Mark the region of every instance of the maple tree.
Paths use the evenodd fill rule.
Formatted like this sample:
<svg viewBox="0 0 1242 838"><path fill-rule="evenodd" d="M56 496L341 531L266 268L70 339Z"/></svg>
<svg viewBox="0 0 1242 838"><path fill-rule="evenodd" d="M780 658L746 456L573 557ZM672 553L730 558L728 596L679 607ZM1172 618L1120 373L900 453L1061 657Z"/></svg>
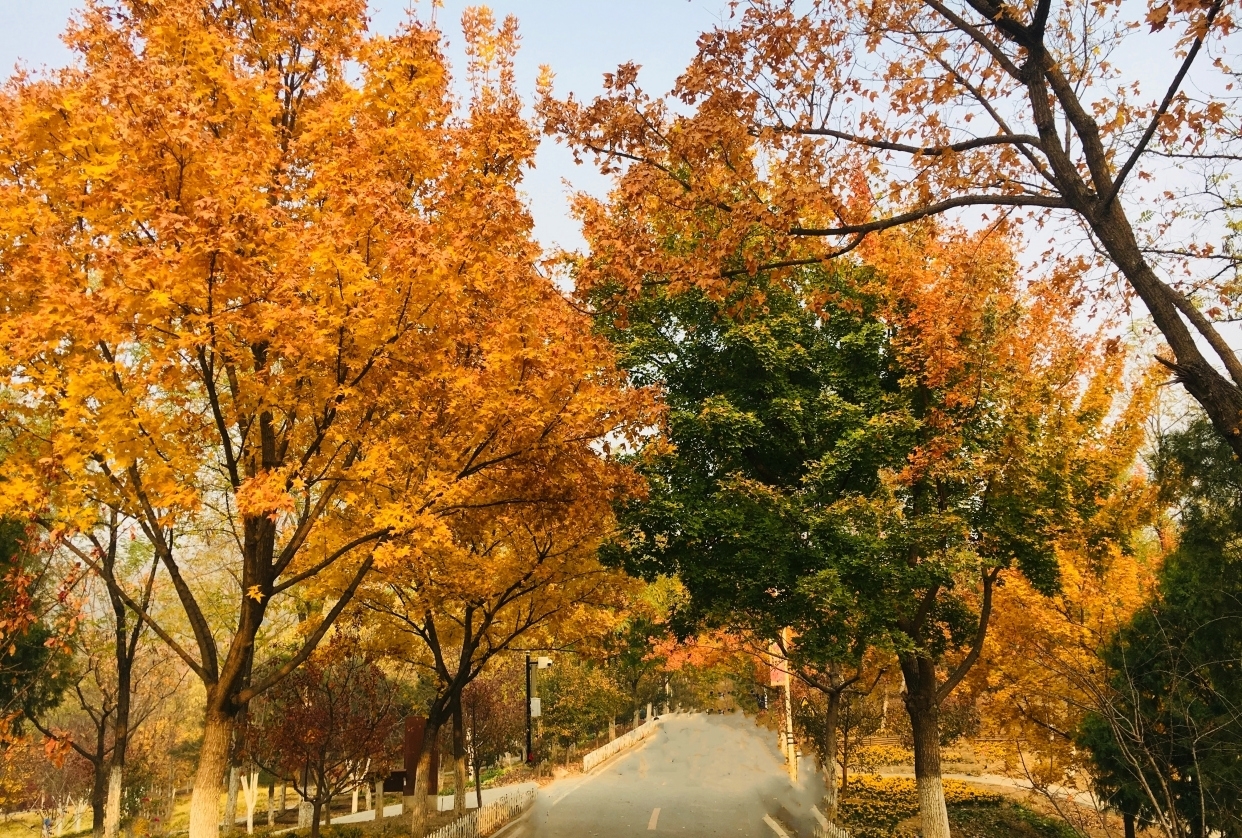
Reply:
<svg viewBox="0 0 1242 838"><path fill-rule="evenodd" d="M613 503L638 486L629 469L608 454L613 445L626 443L650 424L655 408L651 394L627 385L606 342L592 334L591 321L535 270L540 249L530 236L532 222L513 190L511 170L488 163L480 168L483 196L504 187L511 203L504 208L513 240L501 263L492 262L485 284L463 307L473 326L460 334L454 348L470 371L469 435L438 440L437 447L454 453L463 475L490 468L488 483L464 499L439 503L433 529L392 536L393 554L417 556L421 560L394 562L373 576L363 590L364 605L380 617L379 640L394 658L414 664L434 685L412 795L417 800L425 799L432 748L443 725L456 718L454 754L459 787L464 787L466 750L461 705L462 691L495 656L522 648L548 648L556 637L565 643L608 632L612 610L624 605L628 584L596 561L597 544L613 529ZM527 163L534 148L534 131L521 117L521 103L514 88L512 62L517 46L516 20L508 18L499 25L483 9L466 12L468 78L476 90L471 123L505 126L504 151ZM411 811L413 833L420 836L426 821L422 805ZM470 135L455 140L469 148ZM498 154L484 145L477 153Z"/></svg>
<svg viewBox="0 0 1242 838"><path fill-rule="evenodd" d="M374 613L375 641L391 657L414 665L432 689L413 787L415 800L425 800L433 749L442 727L452 721L457 788L464 788L466 758L464 692L498 657L528 649L550 648L609 632L615 610L625 606L628 585L623 577L600 566L596 558L597 545L612 529L611 503L627 481L617 472L618 466L597 456L590 443L602 440L610 423L595 425L593 430L548 463L549 484L525 487L525 494L509 495L506 504L487 504L444 519L454 534L424 563L405 565L376 574L363 593L363 605ZM558 400L545 402L543 409L569 430L586 430L570 416L573 382ZM426 823L422 806L411 806L413 835L421 835Z"/></svg>
<svg viewBox="0 0 1242 838"><path fill-rule="evenodd" d="M12 435L0 505L38 522L106 580L97 551L75 540L107 509L140 527L177 599L185 634L143 609L140 594L116 583L112 589L201 681L208 695L191 807L191 837L216 835L220 786L235 720L244 707L307 660L373 569L413 568L454 550L445 516L527 502L539 487L579 476L587 487L613 480L592 446L618 428L615 377L597 376L598 352L541 390L540 361L576 363L571 310L534 268L538 253L517 185L535 147L511 90L512 70L496 46L514 38L511 26L496 34L484 13L466 16L472 96L465 111L455 111L438 32L412 20L394 37L368 37L362 0L135 2L90 3L66 36L78 63L45 78L16 77L4 88L0 191L0 331L4 426ZM268 667L255 641L269 616L310 601L295 651ZM226 608L206 601L190 568L219 561L235 581ZM535 561L549 546L536 535L517 561Z"/></svg>
<svg viewBox="0 0 1242 838"><path fill-rule="evenodd" d="M605 76L605 93L590 103L555 99L546 85L541 107L547 130L565 139L578 154L593 153L606 171L627 171L616 207L693 206L702 211L688 225L714 253L711 267L697 272L678 254L659 255L619 234L606 239L614 267L637 274L657 263L680 269L666 272L671 283L718 287L761 266L815 263L852 250L874 233L975 207L980 228L1011 228L1028 219L1059 233L1042 260L1054 272L1096 264L1121 276L1127 293L1139 297L1173 353L1163 361L1203 407L1220 433L1242 455L1242 363L1219 329L1237 305L1236 198L1227 174L1239 146L1229 54L1234 21L1228 0L1120 3L1090 1L904 0L879 5L861 0L831 0L804 5L793 0L750 0L731 5L731 19L701 36L696 56L667 99L644 92L633 63ZM1155 96L1140 86L1140 75L1116 58L1154 50L1174 59ZM1065 221L1087 247L1066 246ZM598 222L598 208L587 208L587 227ZM638 214L617 213L636 226Z"/></svg>
<svg viewBox="0 0 1242 838"><path fill-rule="evenodd" d="M996 615L971 687L980 700L986 735L1006 739L1000 753L1010 771L1026 780L1081 830L1089 826L1081 808L1064 805L1069 794L1086 791L1096 773L1077 735L1086 715L1101 707L1106 695L1109 668L1100 655L1115 634L1141 607L1152 593L1161 553L1168 546L1158 540L1152 544L1144 529L1157 524L1164 540L1171 538L1171 525L1161 517L1161 484L1136 471L1105 503L1106 515L1114 518L1114 537L1098 539L1100 532L1088 530L1063 540L1057 550L1059 587L1049 597L1015 574L1005 574L1003 586L996 593ZM1097 452L1098 462L1109 470L1131 460L1133 447L1141 443L1140 429L1132 426L1130 442Z"/></svg>

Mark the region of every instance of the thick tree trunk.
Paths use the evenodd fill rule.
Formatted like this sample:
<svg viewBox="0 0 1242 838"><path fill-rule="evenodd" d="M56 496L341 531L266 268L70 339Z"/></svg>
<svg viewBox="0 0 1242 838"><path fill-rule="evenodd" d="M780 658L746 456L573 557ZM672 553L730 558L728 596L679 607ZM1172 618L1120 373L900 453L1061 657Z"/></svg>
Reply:
<svg viewBox="0 0 1242 838"><path fill-rule="evenodd" d="M829 822L835 822L838 808L838 783L836 773L837 728L841 698L841 692L829 692L827 696L827 705L823 730L824 742L823 748L825 756L823 769L825 784L824 813Z"/></svg>
<svg viewBox="0 0 1242 838"><path fill-rule="evenodd" d="M901 664L907 687L905 702L911 721L914 743L915 776L919 802L923 838L950 838L950 833L941 770L938 718L939 702L937 696L937 682L934 662L926 658L902 655Z"/></svg>
<svg viewBox="0 0 1242 838"><path fill-rule="evenodd" d="M116 838L119 833L123 785L123 759L117 759L124 745L121 737L117 735L114 746L114 758L108 772L107 794L104 815L104 838Z"/></svg>
<svg viewBox="0 0 1242 838"><path fill-rule="evenodd" d="M439 724L434 720L434 716L429 714L424 731L423 740L417 763L411 796L407 800L410 817L410 838L424 838L427 824L427 799L432 759L432 752L439 733Z"/></svg>
<svg viewBox="0 0 1242 838"><path fill-rule="evenodd" d="M1126 812L1123 817L1124 838L1136 838L1136 819L1134 815Z"/></svg>
<svg viewBox="0 0 1242 838"><path fill-rule="evenodd" d="M1083 212L1104 248L1145 304L1153 320L1173 352L1176 363L1174 374L1190 394L1202 407L1217 430L1229 444L1237 456L1242 457L1242 391L1237 382L1218 371L1202 353L1197 340L1179 308L1176 291L1158 277L1146 260L1120 201L1113 201L1106 212L1093 219L1090 210ZM1231 357L1221 359L1226 364L1237 362L1232 349L1222 346L1222 351ZM1234 368L1233 377L1238 378Z"/></svg>
<svg viewBox="0 0 1242 838"><path fill-rule="evenodd" d="M269 827L274 825L275 821L275 779L269 781L267 789L267 824Z"/></svg>
<svg viewBox="0 0 1242 838"><path fill-rule="evenodd" d="M463 714L459 695L452 703L452 728L454 767L454 814L459 817L464 815L466 811L465 795L467 784L466 745Z"/></svg>
<svg viewBox="0 0 1242 838"><path fill-rule="evenodd" d="M233 726L233 718L217 711L209 710L205 719L203 743L200 753L191 795L190 812L189 838L218 838L218 827L220 815L220 795L223 777L228 765Z"/></svg>
<svg viewBox="0 0 1242 838"><path fill-rule="evenodd" d="M320 834L320 825L322 806L317 794L312 806L312 814L310 828L310 838L317 838Z"/></svg>
<svg viewBox="0 0 1242 838"><path fill-rule="evenodd" d="M383 786L383 778L377 777L374 781L374 796L375 820L379 821L383 819L384 815L385 796Z"/></svg>

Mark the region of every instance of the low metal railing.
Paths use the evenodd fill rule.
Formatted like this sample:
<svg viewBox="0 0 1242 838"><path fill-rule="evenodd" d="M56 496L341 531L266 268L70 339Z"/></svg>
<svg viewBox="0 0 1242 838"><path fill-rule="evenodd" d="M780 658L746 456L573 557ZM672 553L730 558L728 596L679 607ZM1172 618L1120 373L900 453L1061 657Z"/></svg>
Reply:
<svg viewBox="0 0 1242 838"><path fill-rule="evenodd" d="M537 792L533 789L527 789L522 791L511 793L466 815L459 819L431 833L427 838L486 838L532 807L535 801Z"/></svg>

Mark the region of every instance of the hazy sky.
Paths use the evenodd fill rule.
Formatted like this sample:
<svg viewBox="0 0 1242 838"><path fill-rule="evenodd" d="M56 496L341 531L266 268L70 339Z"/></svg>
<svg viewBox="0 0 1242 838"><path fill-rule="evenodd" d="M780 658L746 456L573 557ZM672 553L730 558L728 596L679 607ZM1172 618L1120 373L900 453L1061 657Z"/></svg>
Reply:
<svg viewBox="0 0 1242 838"><path fill-rule="evenodd" d="M518 17L523 38L518 70L522 93L532 95L539 64L550 64L557 75L557 91L588 95L598 91L601 74L628 60L642 64L644 85L654 92L666 90L692 57L697 35L721 19L727 0L494 0L488 4L499 17L512 13ZM71 59L58 37L80 0L0 0L0 67L6 77L19 62L30 69L61 66ZM525 184L537 222L537 234L545 247L560 246L577 247L581 242L576 223L567 216L567 179L577 188L600 193L607 184L589 165L575 166L567 150L544 139L535 170L528 173ZM392 32L405 16L406 0L373 0L370 4L373 31ZM455 66L462 66L457 56L462 41L456 23L464 7L481 3L447 0L437 14L442 29L447 33ZM425 0L414 7L424 16L430 4Z"/></svg>

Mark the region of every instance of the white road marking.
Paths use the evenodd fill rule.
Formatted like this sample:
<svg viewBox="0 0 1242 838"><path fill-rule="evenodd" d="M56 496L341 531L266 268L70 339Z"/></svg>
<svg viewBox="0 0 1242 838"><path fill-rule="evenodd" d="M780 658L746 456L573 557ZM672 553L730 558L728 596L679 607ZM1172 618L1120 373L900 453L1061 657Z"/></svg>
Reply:
<svg viewBox="0 0 1242 838"><path fill-rule="evenodd" d="M778 838L789 838L788 834L783 829L779 824L768 815L764 814L763 820L774 832Z"/></svg>
<svg viewBox="0 0 1242 838"><path fill-rule="evenodd" d="M657 807L653 809L647 828L649 831L653 831L657 829L657 824L661 808Z"/></svg>

